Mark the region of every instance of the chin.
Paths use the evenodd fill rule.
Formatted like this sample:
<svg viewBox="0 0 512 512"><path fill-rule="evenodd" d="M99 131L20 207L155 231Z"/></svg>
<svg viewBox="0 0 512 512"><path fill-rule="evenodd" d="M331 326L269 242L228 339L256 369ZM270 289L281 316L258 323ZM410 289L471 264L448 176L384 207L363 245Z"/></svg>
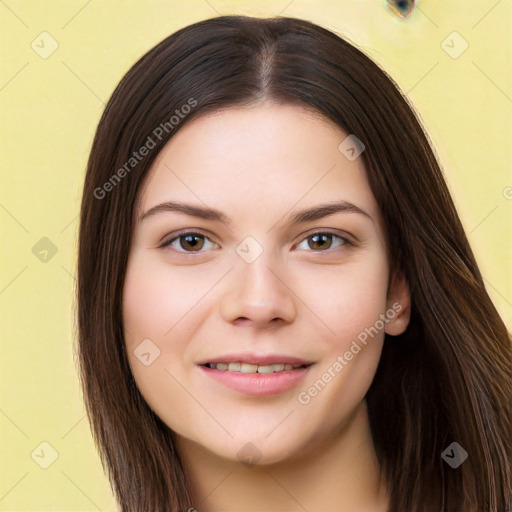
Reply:
<svg viewBox="0 0 512 512"><path fill-rule="evenodd" d="M276 464L298 456L302 454L307 443L306 441L302 442L298 439L292 438L283 430L281 437L275 433L271 434L272 439L263 434L251 436L246 431L244 435L237 436L234 432L234 438L228 440L224 443L220 444L212 440L205 440L200 444L206 449L218 456L229 460L233 462L240 462L248 467L261 466Z"/></svg>

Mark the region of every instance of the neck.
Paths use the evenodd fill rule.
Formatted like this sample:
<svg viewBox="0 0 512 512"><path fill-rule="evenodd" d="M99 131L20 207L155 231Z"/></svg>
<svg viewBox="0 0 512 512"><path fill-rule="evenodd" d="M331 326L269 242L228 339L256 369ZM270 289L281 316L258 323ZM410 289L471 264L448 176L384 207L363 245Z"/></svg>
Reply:
<svg viewBox="0 0 512 512"><path fill-rule="evenodd" d="M289 459L270 465L249 467L239 462L221 458L197 444L178 435L178 448L186 468L194 497L195 508L203 512L217 512L247 510L268 510L286 512L321 510L325 512L386 512L388 499L385 483L380 476L379 467L371 437L366 406L364 400L344 426L332 434L331 438L311 443L311 447L306 451Z"/></svg>

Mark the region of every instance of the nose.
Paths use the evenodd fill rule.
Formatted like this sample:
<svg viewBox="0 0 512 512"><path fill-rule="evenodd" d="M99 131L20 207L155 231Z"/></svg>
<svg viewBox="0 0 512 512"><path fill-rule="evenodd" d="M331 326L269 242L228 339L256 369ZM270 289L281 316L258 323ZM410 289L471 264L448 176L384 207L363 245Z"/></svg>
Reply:
<svg viewBox="0 0 512 512"><path fill-rule="evenodd" d="M296 315L296 308L295 297L287 280L286 273L277 271L277 265L265 256L266 251L255 261L249 264L242 260L238 261L235 269L227 275L229 280L221 304L221 314L224 320L238 326L250 326L260 329L272 328L280 324L285 325L293 322Z"/></svg>

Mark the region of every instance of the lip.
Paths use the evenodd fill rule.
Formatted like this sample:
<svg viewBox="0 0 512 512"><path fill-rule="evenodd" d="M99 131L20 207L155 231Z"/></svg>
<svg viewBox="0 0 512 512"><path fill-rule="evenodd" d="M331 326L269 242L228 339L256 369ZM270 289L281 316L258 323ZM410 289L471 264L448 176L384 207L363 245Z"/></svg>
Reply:
<svg viewBox="0 0 512 512"><path fill-rule="evenodd" d="M198 368L206 376L233 390L246 395L263 397L282 394L296 386L307 374L314 363L300 358L284 355L259 355L244 353L232 354L206 360L198 364ZM207 363L219 363L242 362L262 365L266 364L283 363L309 365L303 368L266 374L255 373L249 374L219 370L203 366Z"/></svg>
<svg viewBox="0 0 512 512"><path fill-rule="evenodd" d="M203 366L199 366L200 370L207 376L238 392L254 396L268 396L280 394L289 390L298 384L306 375L310 371L311 366L294 370L278 372L270 374L246 374L239 372L224 371L210 368Z"/></svg>
<svg viewBox="0 0 512 512"><path fill-rule="evenodd" d="M258 354L250 352L241 352L239 353L235 353L227 354L206 359L205 359L195 364L202 365L209 363L219 363L242 362L253 364L264 365L283 363L285 364L304 365L310 365L314 362L285 354Z"/></svg>

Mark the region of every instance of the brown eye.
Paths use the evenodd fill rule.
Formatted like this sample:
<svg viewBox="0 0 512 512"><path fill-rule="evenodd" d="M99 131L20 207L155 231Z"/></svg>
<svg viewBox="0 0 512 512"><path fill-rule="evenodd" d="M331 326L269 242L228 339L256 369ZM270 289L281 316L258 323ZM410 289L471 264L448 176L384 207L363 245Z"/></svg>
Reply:
<svg viewBox="0 0 512 512"><path fill-rule="evenodd" d="M162 244L160 247L172 247L175 251L184 253L205 252L200 250L206 246L208 249L207 241L211 244L216 245L207 237L199 233L190 233L185 233L170 239Z"/></svg>
<svg viewBox="0 0 512 512"><path fill-rule="evenodd" d="M183 235L177 238L181 240L180 244L181 248L187 250L196 251L201 249L204 244L203 236L191 234L193 235Z"/></svg>
<svg viewBox="0 0 512 512"><path fill-rule="evenodd" d="M332 244L332 236L327 234L316 234L310 237L309 236L310 243L308 244L311 249L316 250L329 249Z"/></svg>
<svg viewBox="0 0 512 512"><path fill-rule="evenodd" d="M333 233L327 232L319 232L311 235L304 239L304 241L299 244L298 248L301 249L300 245L306 242L308 248L314 251L326 252L326 250L333 248L333 239L338 239L339 241L335 247L344 246L342 245L351 244L349 240Z"/></svg>

